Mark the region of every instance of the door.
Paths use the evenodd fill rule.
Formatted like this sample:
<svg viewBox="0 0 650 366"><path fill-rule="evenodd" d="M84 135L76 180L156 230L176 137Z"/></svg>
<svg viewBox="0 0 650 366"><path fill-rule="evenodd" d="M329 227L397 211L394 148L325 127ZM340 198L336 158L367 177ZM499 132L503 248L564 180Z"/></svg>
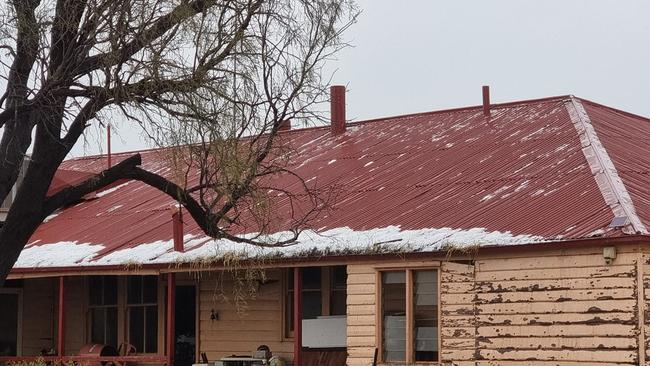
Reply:
<svg viewBox="0 0 650 366"><path fill-rule="evenodd" d="M196 304L197 291L195 285L187 285L179 284L176 286L175 321L175 351L174 366L190 366L196 362Z"/></svg>
<svg viewBox="0 0 650 366"><path fill-rule="evenodd" d="M20 290L8 290L0 289L0 356L18 356L21 352L21 311L22 300Z"/></svg>

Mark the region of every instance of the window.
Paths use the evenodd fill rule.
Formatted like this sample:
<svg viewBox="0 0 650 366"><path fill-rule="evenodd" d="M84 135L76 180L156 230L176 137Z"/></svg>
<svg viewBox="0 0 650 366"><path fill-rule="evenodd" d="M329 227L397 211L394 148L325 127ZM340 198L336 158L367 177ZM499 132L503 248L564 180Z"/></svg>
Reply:
<svg viewBox="0 0 650 366"><path fill-rule="evenodd" d="M332 267L306 267L301 269L302 285L302 319L314 319L320 316L331 315L346 315L347 270L346 266L336 266ZM294 290L293 269L288 269L286 274L285 313L285 336L291 336L294 328L293 319L293 300Z"/></svg>
<svg viewBox="0 0 650 366"><path fill-rule="evenodd" d="M381 273L381 357L384 362L432 362L438 360L438 272L434 269L419 270L387 271Z"/></svg>
<svg viewBox="0 0 650 366"><path fill-rule="evenodd" d="M117 295L118 291L117 276L93 276L88 279L89 289L89 306L90 342L94 343L111 345L116 348L118 343L117 338L118 319L117 315L118 311Z"/></svg>
<svg viewBox="0 0 650 366"><path fill-rule="evenodd" d="M158 283L156 276L129 276L127 279L127 308L128 330L128 342L137 348L138 353L156 353L158 340L158 307L157 303Z"/></svg>

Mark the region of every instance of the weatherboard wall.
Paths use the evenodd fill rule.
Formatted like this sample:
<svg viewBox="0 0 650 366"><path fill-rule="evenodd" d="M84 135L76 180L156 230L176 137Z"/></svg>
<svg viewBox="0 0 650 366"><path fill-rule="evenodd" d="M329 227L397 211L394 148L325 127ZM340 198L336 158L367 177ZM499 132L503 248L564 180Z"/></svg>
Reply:
<svg viewBox="0 0 650 366"><path fill-rule="evenodd" d="M288 339L283 336L282 272L278 270L266 271L267 282L255 289L253 297L246 293L249 285L244 284L240 293L230 272L212 272L202 275L199 281L199 322L200 352L205 352L210 360L233 355L251 355L260 345L265 344L269 346L273 353L286 359L291 359L293 354L293 339ZM219 319L212 320L213 310Z"/></svg>
<svg viewBox="0 0 650 366"><path fill-rule="evenodd" d="M625 365L650 364L650 340L650 317L647 304L650 295L645 294L650 287L650 259L636 246L618 247L617 259L611 264L606 266L600 247L581 249L487 256L478 256L472 264L443 261L440 265L441 276L440 313L440 356L443 365L473 366L480 365L559 365L576 366L596 364L601 365ZM348 366L371 365L375 347L379 347L379 337L377 311L377 272L383 264L365 264L348 266ZM401 266L407 267L412 264L405 260Z"/></svg>
<svg viewBox="0 0 650 366"><path fill-rule="evenodd" d="M371 365L375 348L378 344L377 291L378 271L382 269L433 266L440 268L440 354L443 365L565 365L569 366L650 364L650 274L650 256L637 244L617 247L617 257L611 265L605 264L601 247L524 252L518 251L473 255L473 263L444 258L392 261L367 258L361 263L348 258L347 310L348 316L348 366ZM274 353L292 359L293 339L283 337L283 283L281 270L267 270L267 282L260 285L255 296L238 305L229 273L203 272L197 282L193 275L186 279L199 283L199 348L212 359L235 354L250 354L259 344L268 344ZM36 354L55 343L56 281L49 279L25 279L23 285L23 355ZM80 277L66 279L67 293L66 312L68 324L83 324L84 280ZM68 352L74 354L85 336L83 327L69 326L66 340ZM212 309L218 314L219 320L211 320Z"/></svg>
<svg viewBox="0 0 650 366"><path fill-rule="evenodd" d="M638 290L643 292L642 297L643 301L640 302L640 313L643 320L644 330L640 339L645 344L645 351L642 356L645 360L645 365L650 365L650 254L644 254L642 263L639 267L642 272L643 281Z"/></svg>

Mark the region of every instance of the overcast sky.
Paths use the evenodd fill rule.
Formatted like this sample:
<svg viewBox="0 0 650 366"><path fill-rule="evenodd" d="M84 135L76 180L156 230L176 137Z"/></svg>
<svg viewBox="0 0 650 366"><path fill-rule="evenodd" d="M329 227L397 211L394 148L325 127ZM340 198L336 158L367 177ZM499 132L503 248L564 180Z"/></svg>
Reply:
<svg viewBox="0 0 650 366"><path fill-rule="evenodd" d="M650 23L647 18L650 13L650 0L421 0L358 0L363 11L358 23L349 30L346 37L355 45L339 54L338 60L328 66L330 72L335 70L334 83L348 85L348 118L356 121L379 117L481 104L481 85L490 85L493 102L503 102L568 94L572 94L634 113L650 117ZM119 135L113 137L113 151L125 151L148 147L135 130L118 125ZM73 151L74 156L100 153L98 147L84 148L80 144ZM91 135L92 142L104 139Z"/></svg>

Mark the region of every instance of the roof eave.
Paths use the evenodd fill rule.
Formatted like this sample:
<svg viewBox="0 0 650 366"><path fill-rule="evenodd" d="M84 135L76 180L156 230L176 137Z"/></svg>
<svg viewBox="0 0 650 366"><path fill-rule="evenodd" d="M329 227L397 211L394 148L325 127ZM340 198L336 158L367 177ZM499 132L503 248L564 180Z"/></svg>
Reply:
<svg viewBox="0 0 650 366"><path fill-rule="evenodd" d="M135 266L115 265L80 266L25 268L15 268L10 272L9 279L34 278L104 274L154 274L174 272L184 272L205 271L226 269L228 267L216 263L198 268L194 263L159 263L143 264ZM535 252L564 249L572 249L621 245L650 243L650 235L637 234L614 237L599 237L539 242L527 244L501 245L482 246L472 255L459 253L450 258L451 260L476 259L479 255L499 253L506 251L510 253ZM316 257L303 257L277 258L266 261L264 265L276 268L280 265L288 267L316 264L321 265L326 264L348 262L397 259L401 260L419 258L448 258L448 251L433 251L427 252L368 254L327 255ZM248 263L259 267L260 263L252 259L244 262L239 264L245 267Z"/></svg>

